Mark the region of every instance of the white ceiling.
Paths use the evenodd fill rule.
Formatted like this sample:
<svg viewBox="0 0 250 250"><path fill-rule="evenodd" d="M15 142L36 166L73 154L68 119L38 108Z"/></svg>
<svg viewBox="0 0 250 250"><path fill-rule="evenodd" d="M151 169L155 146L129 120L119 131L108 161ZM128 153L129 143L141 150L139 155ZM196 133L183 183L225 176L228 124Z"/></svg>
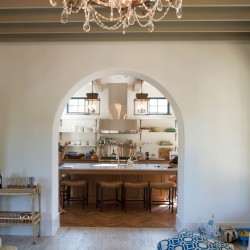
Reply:
<svg viewBox="0 0 250 250"><path fill-rule="evenodd" d="M177 19L173 9L169 12L166 19L155 24L155 29L153 33L148 33L147 30L134 25L127 30L124 36L120 30L116 31L105 31L101 29L93 24L90 32L87 33L82 30L83 18L82 14L71 16L69 23L63 25L60 21L60 17L62 10L60 5L57 7L52 7L48 0L0 0L0 42L45 41L140 41L199 40L250 40L250 0L183 0L183 15L182 19Z"/></svg>
<svg viewBox="0 0 250 250"><path fill-rule="evenodd" d="M132 76L122 75L114 75L110 76L101 78L101 82L104 84L111 83L126 83L130 85L133 84L136 78Z"/></svg>

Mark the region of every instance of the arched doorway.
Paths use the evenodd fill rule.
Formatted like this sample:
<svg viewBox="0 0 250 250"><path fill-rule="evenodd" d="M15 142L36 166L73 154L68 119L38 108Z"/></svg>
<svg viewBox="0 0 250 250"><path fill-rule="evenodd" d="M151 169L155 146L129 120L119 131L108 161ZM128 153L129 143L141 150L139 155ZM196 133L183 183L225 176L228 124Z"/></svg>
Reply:
<svg viewBox="0 0 250 250"><path fill-rule="evenodd" d="M89 82L89 79L94 80L98 78L106 77L112 75L120 75L124 74L128 75L132 75L145 81L149 82L165 96L169 101L175 112L178 123L178 128L179 134L178 138L179 150L178 148L179 154L179 165L178 184L179 182L178 191L178 211L177 220L179 215L183 212L183 202L182 191L183 169L182 165L183 153L183 144L184 146L183 137L183 125L181 115L179 111L178 105L175 103L174 99L164 86L163 86L154 80L149 77L145 75L139 74L135 72L129 72L122 70L108 70L101 73L97 73L84 79L80 82L76 84L70 89L61 102L58 108L56 116L54 122L54 126L53 135L55 147L57 150L57 137L59 125L60 116L68 101L75 92L81 87L85 85ZM53 188L58 189L58 185L54 185Z"/></svg>

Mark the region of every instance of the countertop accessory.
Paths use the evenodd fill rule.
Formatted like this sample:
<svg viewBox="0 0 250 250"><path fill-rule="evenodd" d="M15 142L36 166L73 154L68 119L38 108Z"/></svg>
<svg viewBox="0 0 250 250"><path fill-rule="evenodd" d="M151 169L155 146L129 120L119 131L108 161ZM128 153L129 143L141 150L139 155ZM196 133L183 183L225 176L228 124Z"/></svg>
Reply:
<svg viewBox="0 0 250 250"><path fill-rule="evenodd" d="M158 132L162 129L160 127L151 127L151 132Z"/></svg>

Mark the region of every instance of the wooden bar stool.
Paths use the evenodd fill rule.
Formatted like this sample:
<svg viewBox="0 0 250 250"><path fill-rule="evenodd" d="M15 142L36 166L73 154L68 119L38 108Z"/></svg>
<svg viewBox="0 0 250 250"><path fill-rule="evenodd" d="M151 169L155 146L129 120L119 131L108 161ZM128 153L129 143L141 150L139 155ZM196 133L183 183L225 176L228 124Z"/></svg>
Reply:
<svg viewBox="0 0 250 250"><path fill-rule="evenodd" d="M151 214L151 207L152 203L163 203L168 205L170 210L171 207L171 211L173 214L174 196L174 189L175 187L173 182L169 182L170 181L166 182L153 182L149 183L149 210ZM168 197L166 200L156 201L152 201L152 189L154 189L168 191Z"/></svg>
<svg viewBox="0 0 250 250"><path fill-rule="evenodd" d="M133 202L136 203L140 202L143 203L145 210L148 211L149 195L149 183L147 182L124 182L124 212L126 212L127 203ZM143 193L143 198L141 201L140 199L132 200L130 199L129 201L127 198L127 190L129 189L143 189L144 195Z"/></svg>
<svg viewBox="0 0 250 250"><path fill-rule="evenodd" d="M88 205L88 180L74 179L66 179L61 181L62 191L62 198L63 208L65 208L65 201L67 201L69 206L69 202L71 201L82 202L83 206L84 209L86 203L87 207ZM71 188L75 188L78 187L82 187L82 197L79 197L71 196Z"/></svg>
<svg viewBox="0 0 250 250"><path fill-rule="evenodd" d="M96 185L96 208L98 208L100 204L100 210L102 213L103 209L103 204L116 204L116 208L118 205L119 204L121 204L121 211L123 208L123 182L119 181L108 182L104 181L98 181ZM111 199L104 199L104 190L107 189L114 189L115 191L115 197ZM120 200L119 197L119 191L120 193Z"/></svg>

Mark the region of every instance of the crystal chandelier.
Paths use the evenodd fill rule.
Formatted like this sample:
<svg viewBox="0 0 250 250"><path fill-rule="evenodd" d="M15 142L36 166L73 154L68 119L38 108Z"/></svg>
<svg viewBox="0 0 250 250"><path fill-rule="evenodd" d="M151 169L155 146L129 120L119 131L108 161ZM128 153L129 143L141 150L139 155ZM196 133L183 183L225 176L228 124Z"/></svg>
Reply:
<svg viewBox="0 0 250 250"><path fill-rule="evenodd" d="M63 10L61 16L61 23L67 23L68 21L69 15L79 13L82 9L85 20L83 26L83 30L86 32L90 31L90 22L94 22L100 27L104 29L112 31L117 30L120 28L123 30L123 34L125 34L125 29L137 22L141 27L147 28L150 33L154 30L154 22L157 22L163 19L167 14L171 8L175 9L177 18L182 18L182 0L62 0ZM110 10L110 15L105 15L100 13L99 10L103 10L107 8L111 9ZM57 6L57 0L50 0L50 4L53 6ZM106 22L113 22L109 27Z"/></svg>

